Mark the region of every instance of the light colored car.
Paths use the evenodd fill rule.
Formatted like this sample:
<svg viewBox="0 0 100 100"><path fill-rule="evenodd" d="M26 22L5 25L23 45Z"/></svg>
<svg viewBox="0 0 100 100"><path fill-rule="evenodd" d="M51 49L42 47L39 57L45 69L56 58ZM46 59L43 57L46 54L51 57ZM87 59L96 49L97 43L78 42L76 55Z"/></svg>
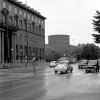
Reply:
<svg viewBox="0 0 100 100"><path fill-rule="evenodd" d="M88 62L88 60L80 60L80 62L78 64L78 68L81 69L85 69Z"/></svg>
<svg viewBox="0 0 100 100"><path fill-rule="evenodd" d="M59 61L56 67L55 68L55 74L58 72L62 73L66 73L71 72L71 74L73 70L73 66L72 68L69 61L64 61L66 60L62 61Z"/></svg>
<svg viewBox="0 0 100 100"><path fill-rule="evenodd" d="M89 59L88 64L86 67L86 71L85 69L86 73L89 72L96 72L97 60L90 60Z"/></svg>
<svg viewBox="0 0 100 100"><path fill-rule="evenodd" d="M50 67L55 67L57 65L57 61L51 61L50 63Z"/></svg>

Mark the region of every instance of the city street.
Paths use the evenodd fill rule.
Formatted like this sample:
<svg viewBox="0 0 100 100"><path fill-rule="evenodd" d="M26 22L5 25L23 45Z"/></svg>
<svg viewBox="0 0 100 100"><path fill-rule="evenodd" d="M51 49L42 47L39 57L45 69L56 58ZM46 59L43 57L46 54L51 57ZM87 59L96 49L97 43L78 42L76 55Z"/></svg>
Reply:
<svg viewBox="0 0 100 100"><path fill-rule="evenodd" d="M37 70L36 71L34 75L33 68L28 69L28 68L23 71L21 69L17 69L2 71L0 71L0 100L100 100L100 73L85 73L84 68L83 70L79 70L77 64L73 64L73 69L74 67L73 73L63 74L57 73L56 75L54 72L54 68L49 68L48 64L41 68L44 68L40 70L39 69ZM29 71L26 71L27 70Z"/></svg>

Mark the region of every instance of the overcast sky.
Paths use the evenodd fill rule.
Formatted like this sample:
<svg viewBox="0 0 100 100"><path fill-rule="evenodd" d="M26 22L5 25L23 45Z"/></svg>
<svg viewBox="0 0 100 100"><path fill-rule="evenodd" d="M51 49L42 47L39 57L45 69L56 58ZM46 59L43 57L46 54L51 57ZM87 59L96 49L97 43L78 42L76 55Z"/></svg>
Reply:
<svg viewBox="0 0 100 100"><path fill-rule="evenodd" d="M94 33L93 27L92 23L93 17L96 13L96 10L99 10L100 12L100 0L27 0L27 5L33 8L39 12L41 12L41 14L47 18L45 24L46 30L45 36L46 34L46 43L48 43L48 36L51 35L59 34L70 35L70 44L73 45L78 45L80 43L93 43L93 36L92 38L91 34ZM25 3L25 0L18 0L21 1L24 3Z"/></svg>

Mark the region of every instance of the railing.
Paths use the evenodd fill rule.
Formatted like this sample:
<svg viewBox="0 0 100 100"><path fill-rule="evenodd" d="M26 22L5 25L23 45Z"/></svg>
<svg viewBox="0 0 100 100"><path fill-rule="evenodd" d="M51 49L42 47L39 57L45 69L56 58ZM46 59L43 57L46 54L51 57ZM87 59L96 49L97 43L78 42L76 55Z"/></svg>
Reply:
<svg viewBox="0 0 100 100"><path fill-rule="evenodd" d="M17 25L7 22L8 28L18 31L16 30L20 30L19 29L18 25ZM0 26L5 28L6 26L6 21L4 21L0 20Z"/></svg>

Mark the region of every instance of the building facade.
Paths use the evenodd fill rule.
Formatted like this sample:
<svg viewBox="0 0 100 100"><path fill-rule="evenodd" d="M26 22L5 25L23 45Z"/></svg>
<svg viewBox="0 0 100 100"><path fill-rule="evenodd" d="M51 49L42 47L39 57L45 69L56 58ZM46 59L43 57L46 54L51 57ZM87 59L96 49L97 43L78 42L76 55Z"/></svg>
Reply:
<svg viewBox="0 0 100 100"><path fill-rule="evenodd" d="M27 59L27 61L33 59L31 58L35 56L40 60L44 60L45 54L45 20L46 18L40 14L40 13L26 5L27 4L22 4L22 2L18 2L17 0L0 0L0 62L7 62L5 61L11 62L11 61L15 62L15 61Z"/></svg>
<svg viewBox="0 0 100 100"><path fill-rule="evenodd" d="M49 46L54 47L52 48L56 48L55 49L58 53L62 54L63 57L64 55L68 56L70 52L70 42L69 35L51 35L49 36L48 37L48 42Z"/></svg>

